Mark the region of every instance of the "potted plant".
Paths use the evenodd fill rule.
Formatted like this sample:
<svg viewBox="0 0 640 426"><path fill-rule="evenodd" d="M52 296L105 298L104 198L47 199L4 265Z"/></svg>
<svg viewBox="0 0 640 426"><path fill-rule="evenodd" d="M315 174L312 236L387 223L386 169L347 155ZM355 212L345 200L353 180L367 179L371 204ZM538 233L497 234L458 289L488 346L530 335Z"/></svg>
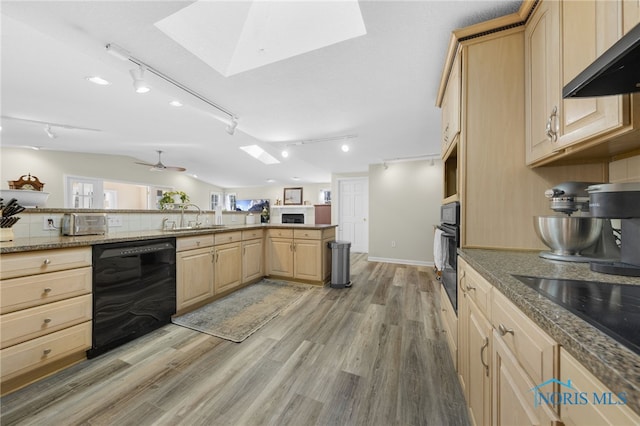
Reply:
<svg viewBox="0 0 640 426"><path fill-rule="evenodd" d="M181 191L165 191L159 201L160 209L165 209L172 208L172 205L176 203L175 198L178 195L182 204L189 202L189 196L185 192Z"/></svg>

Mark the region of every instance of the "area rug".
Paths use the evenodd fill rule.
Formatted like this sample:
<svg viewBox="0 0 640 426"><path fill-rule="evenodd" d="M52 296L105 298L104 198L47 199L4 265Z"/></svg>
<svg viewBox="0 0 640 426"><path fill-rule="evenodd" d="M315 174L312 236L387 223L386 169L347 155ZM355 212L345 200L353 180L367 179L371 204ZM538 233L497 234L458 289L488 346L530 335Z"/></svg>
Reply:
<svg viewBox="0 0 640 426"><path fill-rule="evenodd" d="M172 320L174 324L185 327L235 342L241 342L281 313L288 306L299 299L304 293L314 286L309 285L264 279L259 282L239 290L225 297Z"/></svg>

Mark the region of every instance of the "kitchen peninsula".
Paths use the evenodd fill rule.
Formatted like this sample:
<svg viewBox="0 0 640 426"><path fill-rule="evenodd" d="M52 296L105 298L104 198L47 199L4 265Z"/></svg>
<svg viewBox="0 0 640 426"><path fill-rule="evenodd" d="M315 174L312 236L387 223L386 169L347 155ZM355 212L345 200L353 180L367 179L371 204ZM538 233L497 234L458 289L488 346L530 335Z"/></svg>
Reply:
<svg viewBox="0 0 640 426"><path fill-rule="evenodd" d="M307 225L231 224L182 230L132 230L104 235L70 236L55 235L17 238L13 241L0 243L0 289L2 296L0 323L2 330L2 394L7 393L85 359L85 352L91 345L91 322L96 313L92 311L92 262L92 247L114 243L155 242L175 238L176 292L176 313L181 314L197 308L267 276L322 286L331 279L331 251L327 243L335 239L335 225ZM154 215L161 221L163 215Z"/></svg>

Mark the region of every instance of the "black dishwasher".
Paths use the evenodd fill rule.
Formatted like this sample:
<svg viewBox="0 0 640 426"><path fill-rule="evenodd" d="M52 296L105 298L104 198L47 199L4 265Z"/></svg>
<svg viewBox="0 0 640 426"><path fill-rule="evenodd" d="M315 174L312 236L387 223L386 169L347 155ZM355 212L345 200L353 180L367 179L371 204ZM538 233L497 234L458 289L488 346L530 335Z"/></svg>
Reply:
<svg viewBox="0 0 640 426"><path fill-rule="evenodd" d="M137 338L166 324L170 323L171 317L176 311L176 297L175 238L162 239L93 245L93 321L92 348L87 351L87 357L92 358L122 344Z"/></svg>

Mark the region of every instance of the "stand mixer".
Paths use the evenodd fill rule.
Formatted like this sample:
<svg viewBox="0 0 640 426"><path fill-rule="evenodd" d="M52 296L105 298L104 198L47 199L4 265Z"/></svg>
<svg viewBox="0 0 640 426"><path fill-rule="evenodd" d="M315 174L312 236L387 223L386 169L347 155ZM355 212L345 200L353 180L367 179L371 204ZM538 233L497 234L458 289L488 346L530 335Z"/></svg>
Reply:
<svg viewBox="0 0 640 426"><path fill-rule="evenodd" d="M564 215L544 216L534 217L534 227L538 237L553 251L541 252L540 257L555 260L574 262L608 261L612 262L620 260L620 249L617 242L614 230L609 219L590 215L590 195L587 191L588 187L602 186L604 184L588 182L564 182L545 192L545 196L550 200L550 208L554 211Z"/></svg>
<svg viewBox="0 0 640 426"><path fill-rule="evenodd" d="M591 261L590 270L610 274L632 276L640 276L640 182L632 182L630 183L606 184L590 185L587 189L589 196L589 207L593 217L608 219L621 219L621 243L620 247L621 255L619 261Z"/></svg>

